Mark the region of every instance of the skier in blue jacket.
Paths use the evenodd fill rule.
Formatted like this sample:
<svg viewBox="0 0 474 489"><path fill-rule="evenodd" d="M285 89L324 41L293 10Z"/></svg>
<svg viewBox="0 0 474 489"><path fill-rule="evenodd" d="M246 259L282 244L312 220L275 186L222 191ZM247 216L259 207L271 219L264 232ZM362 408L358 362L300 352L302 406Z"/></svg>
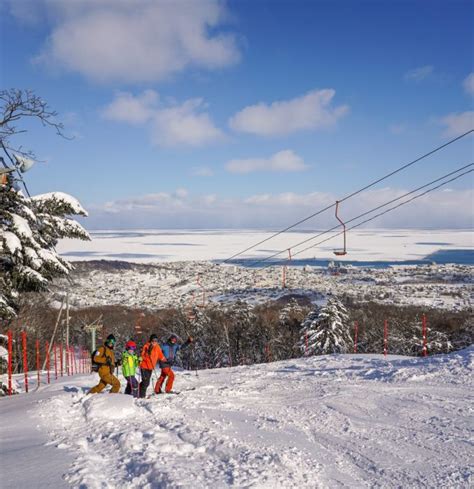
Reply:
<svg viewBox="0 0 474 489"><path fill-rule="evenodd" d="M168 378L166 383L165 392L168 393L172 392L172 389L175 376L172 367L175 361L178 351L190 345L193 341L192 337L188 337L187 341L183 344L178 344L178 335L172 334L165 343L160 344L163 353L166 358L166 361L160 361L161 374L155 386L155 393L160 395L162 386L166 378Z"/></svg>

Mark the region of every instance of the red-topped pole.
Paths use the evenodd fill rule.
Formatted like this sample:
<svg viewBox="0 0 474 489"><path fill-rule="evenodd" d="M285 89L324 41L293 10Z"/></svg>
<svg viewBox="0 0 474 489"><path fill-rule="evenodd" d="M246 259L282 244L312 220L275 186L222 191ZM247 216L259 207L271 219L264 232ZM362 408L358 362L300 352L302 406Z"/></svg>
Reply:
<svg viewBox="0 0 474 489"><path fill-rule="evenodd" d="M40 384L40 346L38 338L35 343L36 353L36 361L37 377L37 381L38 387Z"/></svg>
<svg viewBox="0 0 474 489"><path fill-rule="evenodd" d="M354 353L357 353L358 339L358 321L355 321L354 324Z"/></svg>
<svg viewBox="0 0 474 489"><path fill-rule="evenodd" d="M23 359L23 365L25 384L25 392L28 393L28 368L27 347L27 334L24 330L21 334L22 341Z"/></svg>
<svg viewBox="0 0 474 489"><path fill-rule="evenodd" d="M54 354L54 362L55 380L59 379L58 378L58 373L57 356L57 344L54 344L53 348Z"/></svg>
<svg viewBox="0 0 474 489"><path fill-rule="evenodd" d="M60 373L61 377L62 377L64 373L63 364L63 344L61 340L60 347Z"/></svg>
<svg viewBox="0 0 474 489"><path fill-rule="evenodd" d="M70 347L71 352L71 356L72 372L73 375L78 373L77 370L77 366L75 354L75 347L73 346Z"/></svg>
<svg viewBox="0 0 474 489"><path fill-rule="evenodd" d="M69 346L66 342L65 351L65 358L66 366L65 364L67 376L69 376L71 375L70 364L70 351Z"/></svg>
<svg viewBox="0 0 474 489"><path fill-rule="evenodd" d="M46 361L47 377L47 383L50 384L50 358L49 343L47 340L45 344L46 357Z"/></svg>
<svg viewBox="0 0 474 489"><path fill-rule="evenodd" d="M13 343L12 332L10 329L7 334L8 336L8 395L11 396L12 394L12 357L13 347L12 349Z"/></svg>
<svg viewBox="0 0 474 489"><path fill-rule="evenodd" d="M423 356L427 356L428 352L427 351L427 323L426 316L427 315L423 314L422 319L422 325L423 345Z"/></svg>

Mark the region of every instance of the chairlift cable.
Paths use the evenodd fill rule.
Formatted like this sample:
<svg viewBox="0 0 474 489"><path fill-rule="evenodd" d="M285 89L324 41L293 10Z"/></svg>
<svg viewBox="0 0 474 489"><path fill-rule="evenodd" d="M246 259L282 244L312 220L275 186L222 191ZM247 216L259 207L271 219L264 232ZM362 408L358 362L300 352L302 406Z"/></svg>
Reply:
<svg viewBox="0 0 474 489"><path fill-rule="evenodd" d="M338 199L340 203L345 201L353 197L392 176L422 160L474 132L474 128L434 149L415 159L393 171L370 183L364 187L340 199ZM310 215L287 227L262 240L224 260L222 263L226 263L240 255L274 238L279 235L284 233L291 229L328 210L337 204L334 203Z"/></svg>
<svg viewBox="0 0 474 489"><path fill-rule="evenodd" d="M373 208L347 221L346 224L347 224L361 218L397 201L434 184L466 169L473 166L474 163L469 163L430 182L408 192L403 195L389 201ZM424 195L473 171L474 170L469 170L447 181L443 182L439 185L413 198L371 218L347 229L346 232L374 219L411 201ZM320 233L304 240L291 246L291 249L296 248L315 239L338 229L341 225L337 225ZM287 248L264 258L251 261L247 266L254 266L258 264L269 260L276 257L285 252ZM292 258L311 248L316 246L321 243L340 235L344 233L344 230L324 240L299 251L292 253ZM273 266L273 263L266 266ZM286 261L284 258L280 261Z"/></svg>
<svg viewBox="0 0 474 489"><path fill-rule="evenodd" d="M445 185L458 179L470 173L474 172L474 170L471 169L438 185L418 195L417 195L406 201L398 204L374 216L354 225L347 229L349 231L369 222L375 219L415 200L431 192L440 188ZM305 251L331 239L344 233L341 231L335 235L328 238L320 242L310 246L294 254L296 255Z"/></svg>

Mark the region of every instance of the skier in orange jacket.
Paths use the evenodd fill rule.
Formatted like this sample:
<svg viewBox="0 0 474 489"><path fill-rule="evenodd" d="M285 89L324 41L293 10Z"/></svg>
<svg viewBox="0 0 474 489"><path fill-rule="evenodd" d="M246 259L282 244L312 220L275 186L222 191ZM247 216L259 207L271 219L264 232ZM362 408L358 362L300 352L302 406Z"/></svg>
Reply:
<svg viewBox="0 0 474 489"><path fill-rule="evenodd" d="M144 346L141 353L142 361L140 364L141 376L141 381L139 387L139 394L141 398L146 398L146 391L150 383L152 373L158 361L162 362L166 360L158 342L158 338L156 334L152 334L148 342Z"/></svg>

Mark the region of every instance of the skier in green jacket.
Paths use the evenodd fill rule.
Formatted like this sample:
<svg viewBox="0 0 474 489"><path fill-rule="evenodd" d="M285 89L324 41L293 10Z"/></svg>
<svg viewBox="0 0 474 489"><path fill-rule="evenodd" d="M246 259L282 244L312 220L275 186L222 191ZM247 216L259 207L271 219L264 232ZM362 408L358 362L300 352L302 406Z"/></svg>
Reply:
<svg viewBox="0 0 474 489"><path fill-rule="evenodd" d="M136 343L132 341L128 341L125 346L125 350L122 355L122 373L127 381L127 385L125 390L125 394L133 395L134 399L139 397L139 390L138 381L135 376L136 370L141 360L136 354Z"/></svg>

